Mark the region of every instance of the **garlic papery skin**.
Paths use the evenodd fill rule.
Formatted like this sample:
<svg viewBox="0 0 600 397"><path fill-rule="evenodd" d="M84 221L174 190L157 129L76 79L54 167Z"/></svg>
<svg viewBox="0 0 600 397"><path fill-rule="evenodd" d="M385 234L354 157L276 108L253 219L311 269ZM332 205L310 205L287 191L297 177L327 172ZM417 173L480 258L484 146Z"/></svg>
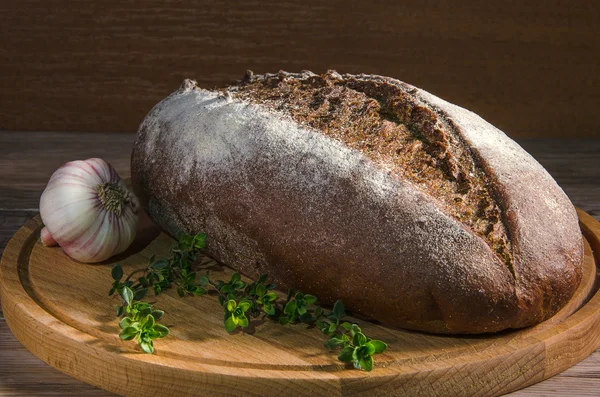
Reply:
<svg viewBox="0 0 600 397"><path fill-rule="evenodd" d="M93 158L83 161L79 160L66 163L53 173L40 199L40 214L45 227L40 234L43 245L51 245L55 242L59 244L67 255L79 261L89 263L100 262L126 250L134 240L138 223L140 207L138 199L126 186L112 166L103 159Z"/></svg>

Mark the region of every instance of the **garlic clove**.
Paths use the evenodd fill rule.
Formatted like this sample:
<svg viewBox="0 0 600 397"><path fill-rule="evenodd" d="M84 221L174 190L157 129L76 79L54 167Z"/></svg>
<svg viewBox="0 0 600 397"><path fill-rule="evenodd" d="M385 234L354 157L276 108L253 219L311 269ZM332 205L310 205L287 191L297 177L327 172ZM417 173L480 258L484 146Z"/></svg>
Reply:
<svg viewBox="0 0 600 397"><path fill-rule="evenodd" d="M63 248L68 255L79 260L89 262L96 262L101 261L109 257L115 252L118 245L118 238L114 238L114 231L111 227L109 219L111 215L95 217L93 223L79 237L74 239L73 242Z"/></svg>
<svg viewBox="0 0 600 397"><path fill-rule="evenodd" d="M94 158L83 161L74 161L66 163L53 173L40 199L40 214L46 227L42 233L42 242L46 244L55 240L63 249L66 254L82 262L98 262L124 251L134 241L139 215L139 201L119 177L113 167L102 159Z"/></svg>
<svg viewBox="0 0 600 397"><path fill-rule="evenodd" d="M51 235L47 228L45 226L41 231L40 236L41 242L42 242L44 246L52 246L57 245L57 243Z"/></svg>
<svg viewBox="0 0 600 397"><path fill-rule="evenodd" d="M92 188L83 185L79 186L69 185L67 181L64 185L60 185L56 184L45 190L41 197L40 211L42 215L42 219L48 230L53 237L57 242L73 240L81 234L80 230L88 229L94 221L94 215L98 212L94 206L95 196Z"/></svg>
<svg viewBox="0 0 600 397"><path fill-rule="evenodd" d="M119 241L119 246L117 247L117 251L121 252L128 248L131 243L135 238L137 230L137 225L138 221L137 216L132 212L126 212L123 217L116 217L116 227L119 231L122 237ZM138 211L139 214L139 208Z"/></svg>

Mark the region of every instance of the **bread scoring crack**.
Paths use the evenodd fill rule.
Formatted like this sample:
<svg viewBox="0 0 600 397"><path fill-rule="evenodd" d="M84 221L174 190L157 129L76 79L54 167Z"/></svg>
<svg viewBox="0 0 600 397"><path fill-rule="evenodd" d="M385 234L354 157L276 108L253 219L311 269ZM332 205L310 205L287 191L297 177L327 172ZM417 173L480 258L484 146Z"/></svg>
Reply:
<svg viewBox="0 0 600 397"><path fill-rule="evenodd" d="M332 70L325 74L319 75L309 72L293 74L283 72L257 76L247 72L244 79L224 90L234 98L260 104L289 116L298 123L311 127L361 153L399 179L409 182L441 203L443 210L481 237L515 276L511 247L501 208L494 196L489 178L476 161L470 151L447 122L429 106L417 99L410 89L379 79L364 79L359 76L341 75Z"/></svg>

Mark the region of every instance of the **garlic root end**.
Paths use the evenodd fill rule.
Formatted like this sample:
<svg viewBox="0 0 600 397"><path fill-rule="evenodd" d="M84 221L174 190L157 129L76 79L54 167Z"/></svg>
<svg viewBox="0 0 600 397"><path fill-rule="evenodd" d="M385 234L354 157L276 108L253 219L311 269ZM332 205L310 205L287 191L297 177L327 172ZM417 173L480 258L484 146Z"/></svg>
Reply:
<svg viewBox="0 0 600 397"><path fill-rule="evenodd" d="M57 245L57 243L51 235L47 228L45 226L41 231L40 239L43 245L48 247L51 246Z"/></svg>

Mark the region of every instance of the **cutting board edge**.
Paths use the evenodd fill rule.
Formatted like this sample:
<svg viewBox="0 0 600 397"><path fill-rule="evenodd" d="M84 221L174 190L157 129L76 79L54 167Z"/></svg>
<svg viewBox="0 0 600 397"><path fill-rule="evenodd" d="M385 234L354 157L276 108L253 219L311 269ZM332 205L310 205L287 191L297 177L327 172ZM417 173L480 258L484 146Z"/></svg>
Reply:
<svg viewBox="0 0 600 397"><path fill-rule="evenodd" d="M79 333L76 340L84 340L90 336L65 324L57 323L56 319L36 304L20 282L18 275L19 260L22 260L22 241L36 241L35 233L39 231L39 219L32 218L10 239L0 263L0 294L7 323L12 332L27 349L48 364L73 377L115 393L133 396L144 395L150 391L156 391L156 385L146 385L140 384L141 388L132 392L132 388L122 388L123 380L117 372L107 377L114 380L107 383L105 374L94 379L95 371L81 372L70 364L68 359L57 361L50 358L41 343L35 342L54 340L57 345L62 346L71 340L67 336ZM301 376L307 385L313 384L309 395L313 395L316 390L326 391L327 395L341 395L350 391L353 384L362 382L363 393L373 390L368 385L381 379L389 393L390 385L399 383L398 378L410 378L412 371L403 372L399 377L400 367L379 368L369 374L357 371L343 371L335 375L319 371L298 371L252 370L230 375L217 372L209 365L204 365L199 378L202 388L193 387L188 391L195 393L201 390L216 395L229 395L238 389L219 390L219 388L207 390L207 385L219 385L226 381L227 376L231 376L242 392L249 390L245 386L249 387L262 379L273 384L273 377L266 376L276 373L282 389L270 387L273 392L281 392L289 380L297 381L301 372L307 372ZM582 340L588 337L570 356L563 351L553 328L547 331L545 337L538 337L543 345L543 355L546 362L544 373L530 378L516 386L501 387L493 393L503 393L525 387L554 375L570 367L589 355L600 345L600 335L584 331L600 325L600 294L597 290L592 297L582 308L560 324L563 329L573 324ZM578 210L584 234L593 249L596 262L600 251L600 224L585 212ZM140 371L149 376L157 367L169 364L155 362L156 357L146 355L144 360L131 360L129 355L114 351L103 362L117 362L128 359L128 364L138 366ZM171 377L184 379L198 375L199 371L185 371L176 367ZM93 357L100 357L105 351L100 352L93 344L86 343L83 353ZM13 274L9 276L6 271L9 267L8 263L12 263ZM40 336L38 331L41 327L50 328ZM475 370L480 366L476 359L471 367ZM412 369L417 372L426 369L418 366ZM489 361L487 357L482 357L481 362ZM441 371L448 368L437 368L434 372ZM17 298L22 298L25 302L17 302ZM89 369L95 366L86 364Z"/></svg>

